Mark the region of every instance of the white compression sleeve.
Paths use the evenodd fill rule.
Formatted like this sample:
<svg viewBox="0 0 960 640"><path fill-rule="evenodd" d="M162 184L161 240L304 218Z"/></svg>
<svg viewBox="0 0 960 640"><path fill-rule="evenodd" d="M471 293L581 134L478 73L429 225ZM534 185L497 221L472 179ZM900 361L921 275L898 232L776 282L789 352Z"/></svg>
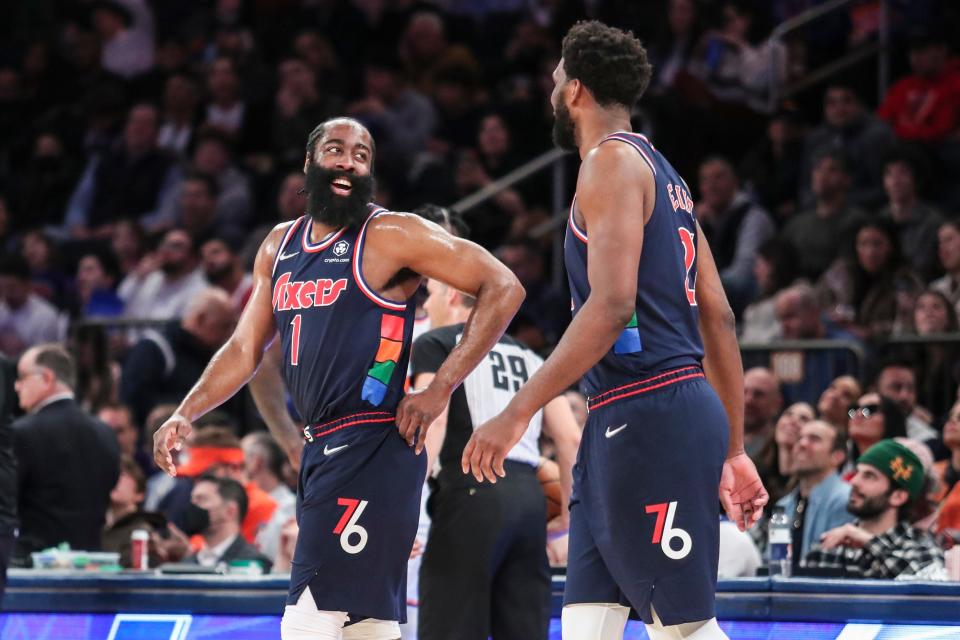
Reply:
<svg viewBox="0 0 960 640"><path fill-rule="evenodd" d="M654 623L650 625L645 625L650 640L728 640L728 637L719 626L716 618L688 623L673 625L663 625L655 610L651 607L651 611Z"/></svg>
<svg viewBox="0 0 960 640"><path fill-rule="evenodd" d="M619 604L607 603L570 604L563 608L561 616L563 640L622 640L625 627L629 613L629 609Z"/></svg>
<svg viewBox="0 0 960 640"><path fill-rule="evenodd" d="M399 623L395 621L388 621L373 619L366 619L355 624L347 626L343 629L343 640L400 640L401 634Z"/></svg>
<svg viewBox="0 0 960 640"><path fill-rule="evenodd" d="M281 624L281 640L342 640L342 628L347 619L347 613L338 611L319 611L310 592L309 587L306 587L295 605L286 605Z"/></svg>

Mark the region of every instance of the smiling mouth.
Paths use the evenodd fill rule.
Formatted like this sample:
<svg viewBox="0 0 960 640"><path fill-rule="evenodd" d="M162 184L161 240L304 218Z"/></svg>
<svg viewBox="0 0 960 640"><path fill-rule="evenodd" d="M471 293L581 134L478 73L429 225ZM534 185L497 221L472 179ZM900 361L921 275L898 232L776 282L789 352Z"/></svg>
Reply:
<svg viewBox="0 0 960 640"><path fill-rule="evenodd" d="M340 177L331 181L331 190L336 194L342 196L349 196L352 190L352 184L348 179Z"/></svg>

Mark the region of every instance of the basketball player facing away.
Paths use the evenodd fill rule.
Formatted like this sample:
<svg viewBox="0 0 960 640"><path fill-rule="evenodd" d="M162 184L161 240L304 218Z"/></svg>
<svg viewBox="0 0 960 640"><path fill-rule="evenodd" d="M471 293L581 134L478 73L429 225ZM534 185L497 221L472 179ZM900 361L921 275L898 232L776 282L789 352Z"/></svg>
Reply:
<svg viewBox="0 0 960 640"><path fill-rule="evenodd" d="M578 379L588 399L589 412L574 472L567 578L562 623L565 640L621 639L630 605L642 616L651 638L726 638L713 616L719 548L717 486L724 509L742 530L757 521L768 498L753 464L742 450L743 374L733 320L710 250L693 216L693 205L686 183L644 137L630 132L630 111L649 81L651 70L642 44L630 34L596 22L580 22L567 33L554 77L555 141L563 148L579 150L582 161L565 239L565 258L573 300L574 319L550 357L503 411L476 431L462 454L463 471L493 482L504 475L504 454L520 438L531 415Z"/></svg>
<svg viewBox="0 0 960 640"><path fill-rule="evenodd" d="M306 424L300 472L297 517L300 528L281 633L283 640L358 639L394 640L400 637L398 622L405 618L405 570L416 531L426 460L420 453L428 426L445 407L452 392L495 344L523 299L523 289L510 271L486 251L414 215L390 212L368 203L373 190L374 143L368 131L353 119L335 119L319 125L308 139L305 167L309 197L307 215L276 227L264 241L255 260L253 293L230 340L215 355L192 390L154 438L154 456L160 468L174 475L171 453L191 433L191 422L227 400L254 374L276 333L280 333L283 377ZM467 323L463 341L450 354L429 386L403 398L415 306L409 301L425 275L477 296L477 304Z"/></svg>

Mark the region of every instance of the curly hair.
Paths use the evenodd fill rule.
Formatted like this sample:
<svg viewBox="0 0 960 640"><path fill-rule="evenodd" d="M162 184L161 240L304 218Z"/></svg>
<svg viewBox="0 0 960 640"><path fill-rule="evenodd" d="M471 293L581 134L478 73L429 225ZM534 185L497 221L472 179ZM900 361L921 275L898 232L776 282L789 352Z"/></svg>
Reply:
<svg viewBox="0 0 960 640"><path fill-rule="evenodd" d="M579 21L569 31L562 42L562 55L567 78L581 81L601 106L622 105L629 109L640 99L650 80L652 71L645 49L642 44L632 33L608 26L598 21Z"/></svg>

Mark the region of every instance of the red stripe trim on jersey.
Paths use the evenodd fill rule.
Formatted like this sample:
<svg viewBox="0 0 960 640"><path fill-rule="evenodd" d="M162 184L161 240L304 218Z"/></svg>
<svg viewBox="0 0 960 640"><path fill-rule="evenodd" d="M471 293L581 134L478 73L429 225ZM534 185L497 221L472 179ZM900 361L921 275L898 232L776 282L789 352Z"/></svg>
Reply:
<svg viewBox="0 0 960 640"><path fill-rule="evenodd" d="M362 268L361 263L362 249L365 239L365 234L367 226L372 219L387 209L376 208L368 217L357 236L355 243L353 262L352 267L355 280L366 297L376 304L385 308L395 311L404 311L407 307L406 303L401 303L389 300L380 296L369 287L362 276Z"/></svg>
<svg viewBox="0 0 960 640"><path fill-rule="evenodd" d="M351 426L355 426L360 424L383 423L392 423L396 418L393 414L386 412L362 412L349 415L324 423L318 425L314 425L309 428L313 438L318 438Z"/></svg>
<svg viewBox="0 0 960 640"><path fill-rule="evenodd" d="M575 194L570 206L569 221L570 227L576 237L584 243L588 243L588 238L586 232L580 229L576 224L574 212L575 210L576 197Z"/></svg>
<svg viewBox="0 0 960 640"><path fill-rule="evenodd" d="M641 155L653 173L656 178L657 172L654 164L643 148L635 141L623 134L616 133L609 136L602 141L601 144L611 140L615 140L627 143L634 147Z"/></svg>
<svg viewBox="0 0 960 640"><path fill-rule="evenodd" d="M608 398L594 404L592 401L588 402L588 410L594 410L611 403L625 398L645 393L690 379L701 378L705 378L704 372L699 372L690 374L669 379L659 383L625 392Z"/></svg>
<svg viewBox="0 0 960 640"><path fill-rule="evenodd" d="M285 233L280 245L278 248L273 267L273 273L275 273L277 265L278 264L286 246L300 224L304 217L303 215L292 222Z"/></svg>
<svg viewBox="0 0 960 640"><path fill-rule="evenodd" d="M340 229L321 243L315 245L311 245L308 239L312 232L313 220L311 219L304 231L302 238L302 246L304 250L309 253L313 253L322 251L328 247L341 236L342 236L346 229L345 227Z"/></svg>

